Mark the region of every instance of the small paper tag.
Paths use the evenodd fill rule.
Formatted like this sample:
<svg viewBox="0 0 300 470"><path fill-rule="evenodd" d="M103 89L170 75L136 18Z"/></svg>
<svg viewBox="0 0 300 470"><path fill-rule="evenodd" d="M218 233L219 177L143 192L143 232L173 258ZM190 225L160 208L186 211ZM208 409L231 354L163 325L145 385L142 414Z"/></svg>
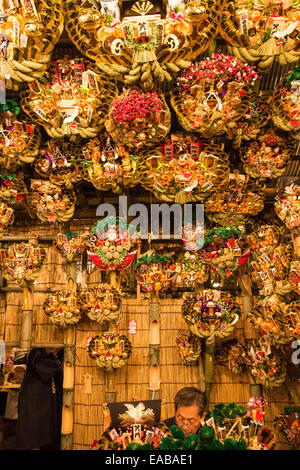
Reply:
<svg viewBox="0 0 300 470"><path fill-rule="evenodd" d="M87 116L88 122L90 122L92 118L93 113L94 111L91 105L89 105L88 108Z"/></svg>
<svg viewBox="0 0 300 470"><path fill-rule="evenodd" d="M90 374L86 374L84 377L84 387L83 392L87 394L91 394L92 392L92 377Z"/></svg>
<svg viewBox="0 0 300 470"><path fill-rule="evenodd" d="M4 35L5 34L0 34L0 52L2 57L5 58L6 58L7 48L8 40L8 36Z"/></svg>
<svg viewBox="0 0 300 470"><path fill-rule="evenodd" d="M130 320L128 326L128 333L131 334L136 334L137 332L137 324L136 320Z"/></svg>
<svg viewBox="0 0 300 470"><path fill-rule="evenodd" d="M61 84L60 86L59 82L54 83L51 87L51 88L56 94L60 94L62 89Z"/></svg>
<svg viewBox="0 0 300 470"><path fill-rule="evenodd" d="M78 115L78 107L74 107L72 114L69 115L65 118L63 122L64 124L68 123L72 123L74 120Z"/></svg>
<svg viewBox="0 0 300 470"><path fill-rule="evenodd" d="M28 36L22 33L21 32L20 39L20 46L21 48L25 48L27 47L28 37Z"/></svg>
<svg viewBox="0 0 300 470"><path fill-rule="evenodd" d="M34 1L35 0L21 0L21 3L24 10L27 14L36 16L37 19L38 17L38 16Z"/></svg>
<svg viewBox="0 0 300 470"><path fill-rule="evenodd" d="M211 181L207 181L202 187L201 189L204 191L206 191L212 187L213 187L213 183Z"/></svg>
<svg viewBox="0 0 300 470"><path fill-rule="evenodd" d="M44 120L48 122L48 117L47 119L46 115L41 108L37 105L36 105L33 110L36 114Z"/></svg>
<svg viewBox="0 0 300 470"><path fill-rule="evenodd" d="M13 18L13 45L17 47L21 46L20 45L20 26L18 21L14 16Z"/></svg>
<svg viewBox="0 0 300 470"><path fill-rule="evenodd" d="M118 434L115 428L113 428L110 432L109 430L109 435L112 441L116 440L118 438Z"/></svg>

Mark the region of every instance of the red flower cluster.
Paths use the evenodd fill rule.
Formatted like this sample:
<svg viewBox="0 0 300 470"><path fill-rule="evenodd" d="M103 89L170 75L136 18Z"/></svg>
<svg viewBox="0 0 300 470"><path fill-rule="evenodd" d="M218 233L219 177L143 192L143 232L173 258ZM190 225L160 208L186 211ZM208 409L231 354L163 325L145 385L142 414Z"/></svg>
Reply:
<svg viewBox="0 0 300 470"><path fill-rule="evenodd" d="M159 98L159 97L155 91L149 92L144 92L134 89L132 90L128 90L125 95L114 102L113 105L114 108L113 115L114 120L119 123L128 122L138 118L149 118L154 113L161 110L163 107L162 103Z"/></svg>

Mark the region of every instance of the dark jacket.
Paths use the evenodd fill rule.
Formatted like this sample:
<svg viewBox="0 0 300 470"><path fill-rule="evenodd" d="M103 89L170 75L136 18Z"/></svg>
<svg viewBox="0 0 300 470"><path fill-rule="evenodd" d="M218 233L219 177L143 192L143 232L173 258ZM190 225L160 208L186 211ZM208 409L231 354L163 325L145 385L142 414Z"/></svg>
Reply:
<svg viewBox="0 0 300 470"><path fill-rule="evenodd" d="M56 357L52 354L47 354L45 349L33 349L29 354L27 362L27 367L23 381L20 389L18 407L18 414L16 444L16 449L35 449L52 443L56 440L59 440L61 424L62 404L62 352Z"/></svg>

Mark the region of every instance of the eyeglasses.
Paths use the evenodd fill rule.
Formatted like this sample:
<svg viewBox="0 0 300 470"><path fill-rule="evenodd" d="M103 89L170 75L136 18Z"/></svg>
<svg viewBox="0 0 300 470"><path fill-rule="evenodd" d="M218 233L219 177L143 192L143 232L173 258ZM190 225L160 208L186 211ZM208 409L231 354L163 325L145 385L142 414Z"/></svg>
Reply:
<svg viewBox="0 0 300 470"><path fill-rule="evenodd" d="M178 423L182 425L187 424L189 426L193 426L197 424L199 420L195 418L186 419L180 415L176 415L176 419Z"/></svg>

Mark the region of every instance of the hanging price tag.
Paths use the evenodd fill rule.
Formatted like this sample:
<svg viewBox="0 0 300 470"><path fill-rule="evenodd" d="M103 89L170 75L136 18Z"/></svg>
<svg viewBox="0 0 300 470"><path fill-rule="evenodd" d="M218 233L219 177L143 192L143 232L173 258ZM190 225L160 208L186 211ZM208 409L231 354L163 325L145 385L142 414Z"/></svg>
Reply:
<svg viewBox="0 0 300 470"><path fill-rule="evenodd" d="M137 324L136 320L130 320L128 326L128 333L131 334L136 334L137 332Z"/></svg>
<svg viewBox="0 0 300 470"><path fill-rule="evenodd" d="M92 392L92 377L90 374L86 374L84 377L84 387L83 392L87 394L91 394Z"/></svg>

